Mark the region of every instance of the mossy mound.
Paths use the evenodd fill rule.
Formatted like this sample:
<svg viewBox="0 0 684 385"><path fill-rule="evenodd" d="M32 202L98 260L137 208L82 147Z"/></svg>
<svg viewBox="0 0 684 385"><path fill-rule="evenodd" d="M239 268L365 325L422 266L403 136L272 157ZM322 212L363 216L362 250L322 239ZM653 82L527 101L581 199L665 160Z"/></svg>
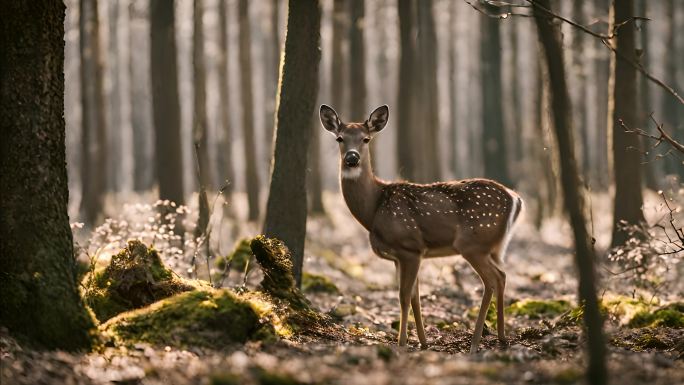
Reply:
<svg viewBox="0 0 684 385"><path fill-rule="evenodd" d="M224 257L217 258L216 265L219 270L225 270L229 264L232 270L243 271L253 254L250 247L251 239L249 238L243 238L237 242L232 253Z"/></svg>
<svg viewBox="0 0 684 385"><path fill-rule="evenodd" d="M104 322L122 312L143 307L160 300L182 292L194 290L201 288L209 288L208 284L197 281L186 280L177 276L169 269L165 267L156 250L147 246L138 240L131 240L124 249L112 257L109 265L105 268L87 275L84 279L84 299L86 303L93 311L100 322Z"/></svg>
<svg viewBox="0 0 684 385"><path fill-rule="evenodd" d="M506 309L506 313L516 316L525 316L531 319L539 319L547 317L555 317L571 309L571 305L568 301L562 300L546 300L527 299L513 303Z"/></svg>
<svg viewBox="0 0 684 385"><path fill-rule="evenodd" d="M212 348L220 348L232 343L242 343L251 339L263 339L273 335L272 326L262 323L256 310L251 303L241 298L229 290L200 290L182 293L155 303L145 308L125 313L113 318L102 326L103 334L111 338L118 344L144 342L159 346L169 345L179 347L196 346Z"/></svg>
<svg viewBox="0 0 684 385"><path fill-rule="evenodd" d="M646 311L640 311L629 321L628 326L637 328L644 327L661 327L684 328L684 303L679 302L664 306L652 312Z"/></svg>
<svg viewBox="0 0 684 385"><path fill-rule="evenodd" d="M302 291L307 292L321 293L338 294L339 290L337 287L328 277L321 275L304 272L302 278Z"/></svg>

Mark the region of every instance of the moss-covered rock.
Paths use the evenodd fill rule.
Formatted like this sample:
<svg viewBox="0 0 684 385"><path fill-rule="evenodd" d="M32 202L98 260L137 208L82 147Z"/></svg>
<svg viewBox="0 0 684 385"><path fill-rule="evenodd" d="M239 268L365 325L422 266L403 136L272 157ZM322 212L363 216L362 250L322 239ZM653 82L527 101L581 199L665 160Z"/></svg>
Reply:
<svg viewBox="0 0 684 385"><path fill-rule="evenodd" d="M628 326L633 327L661 327L684 328L684 303L679 302L664 306L654 311L641 311L635 314L628 323Z"/></svg>
<svg viewBox="0 0 684 385"><path fill-rule="evenodd" d="M169 345L178 347L195 346L214 348L221 348L232 343L242 343L251 339L262 339L273 335L271 326L261 322L257 311L250 302L239 297L229 289L220 290L200 290L182 293L155 303L147 307L122 314L110 320L101 327L104 335L111 338L118 344L144 342L159 346Z"/></svg>
<svg viewBox="0 0 684 385"><path fill-rule="evenodd" d="M131 240L124 249L112 257L109 265L105 268L87 275L84 279L84 287L83 296L86 303L93 311L99 321L103 322L122 312L143 307L178 293L209 287L209 285L200 281L187 280L177 276L169 269L165 267L156 250L147 246L138 240Z"/></svg>
<svg viewBox="0 0 684 385"><path fill-rule="evenodd" d="M216 265L218 269L223 270L229 265L232 270L243 271L253 254L251 248L250 249L251 238L243 238L237 242L232 253L224 257L219 257L216 261Z"/></svg>
<svg viewBox="0 0 684 385"><path fill-rule="evenodd" d="M539 319L547 317L555 317L571 309L571 305L568 301L562 300L548 300L527 299L513 303L506 309L506 313L516 316L525 316L532 319Z"/></svg>
<svg viewBox="0 0 684 385"><path fill-rule="evenodd" d="M305 292L312 292L321 293L338 294L339 290L337 287L328 277L321 275L305 272L304 271L302 278L302 290Z"/></svg>

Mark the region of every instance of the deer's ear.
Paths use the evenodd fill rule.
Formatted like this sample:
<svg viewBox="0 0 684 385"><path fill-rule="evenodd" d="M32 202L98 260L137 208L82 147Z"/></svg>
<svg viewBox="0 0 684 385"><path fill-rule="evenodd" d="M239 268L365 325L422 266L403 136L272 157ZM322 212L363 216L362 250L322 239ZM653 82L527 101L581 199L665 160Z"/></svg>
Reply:
<svg viewBox="0 0 684 385"><path fill-rule="evenodd" d="M341 122L337 114L333 108L327 105L323 104L320 107L320 120L324 128L329 131L335 135L337 135L339 132Z"/></svg>
<svg viewBox="0 0 684 385"><path fill-rule="evenodd" d="M389 115L389 109L387 105L383 105L375 109L370 115L369 119L367 120L367 124L371 133L376 133L382 130L386 125L388 121Z"/></svg>

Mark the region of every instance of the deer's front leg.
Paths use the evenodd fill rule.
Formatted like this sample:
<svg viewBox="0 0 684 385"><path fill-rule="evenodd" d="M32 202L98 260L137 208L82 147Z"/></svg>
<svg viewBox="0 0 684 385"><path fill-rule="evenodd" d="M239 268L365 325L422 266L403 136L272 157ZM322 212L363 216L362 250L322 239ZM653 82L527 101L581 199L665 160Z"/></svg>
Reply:
<svg viewBox="0 0 684 385"><path fill-rule="evenodd" d="M401 259L398 264L399 268L399 275L400 279L399 286L399 296L401 312L400 321L399 336L398 340L399 346L405 346L407 342L407 328L409 307L411 303L411 298L413 294L417 278L420 265L420 257L417 255Z"/></svg>
<svg viewBox="0 0 684 385"><path fill-rule="evenodd" d="M424 327L422 316L421 306L420 302L419 285L419 278L416 278L412 295L411 302L411 306L416 324L416 328L419 340L423 348L427 348L427 342Z"/></svg>

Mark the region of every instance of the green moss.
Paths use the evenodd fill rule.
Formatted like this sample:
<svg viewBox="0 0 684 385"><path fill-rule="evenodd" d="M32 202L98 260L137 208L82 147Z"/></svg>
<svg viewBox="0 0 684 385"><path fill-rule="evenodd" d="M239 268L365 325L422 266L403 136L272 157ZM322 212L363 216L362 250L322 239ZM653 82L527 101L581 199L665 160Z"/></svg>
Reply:
<svg viewBox="0 0 684 385"><path fill-rule="evenodd" d="M302 278L302 288L304 292L316 292L323 293L338 294L339 290L337 287L328 277L311 273L304 272Z"/></svg>
<svg viewBox="0 0 684 385"><path fill-rule="evenodd" d="M297 287L292 271L293 267L289 251L282 241L265 237L260 235L253 239L250 244L251 249L263 271L264 275L261 285L264 291L280 299L286 300L296 307L303 308L309 308L309 302L302 294Z"/></svg>
<svg viewBox="0 0 684 385"><path fill-rule="evenodd" d="M258 383L261 385L298 385L303 383L298 381L289 375L271 372L263 369L260 369L257 373Z"/></svg>
<svg viewBox="0 0 684 385"><path fill-rule="evenodd" d="M583 372L577 368L571 367L559 370L553 377L555 382L562 384L571 384L579 382L582 378Z"/></svg>
<svg viewBox="0 0 684 385"><path fill-rule="evenodd" d="M238 385L242 383L240 377L231 373L215 373L210 376L209 383L211 385Z"/></svg>
<svg viewBox="0 0 684 385"><path fill-rule="evenodd" d="M251 304L228 290L201 290L182 293L158 302L145 308L122 314L112 319L101 327L105 335L113 338L116 343L125 343L145 342L159 346L174 346L178 347L195 346L215 348L221 348L231 343L244 342L256 336L264 337L263 328L269 326L261 324L259 315Z"/></svg>
<svg viewBox="0 0 684 385"><path fill-rule="evenodd" d="M571 306L569 302L564 300L543 300L527 299L514 303L506 308L506 313L516 316L525 316L532 319L538 319L557 316L571 309Z"/></svg>
<svg viewBox="0 0 684 385"><path fill-rule="evenodd" d="M243 238L237 242L232 253L224 257L219 257L216 262L217 269L224 270L228 263L231 269L243 272L247 264L253 255L250 246L251 238Z"/></svg>
<svg viewBox="0 0 684 385"><path fill-rule="evenodd" d="M105 268L90 274L84 278L84 285L83 296L86 303L93 311L99 321L103 322L122 312L143 307L159 300L181 292L194 290L200 288L209 288L208 284L197 281L186 280L177 276L163 264L156 250L148 247L138 240L132 240L118 254L113 256L109 265Z"/></svg>
<svg viewBox="0 0 684 385"><path fill-rule="evenodd" d="M648 331L640 335L635 341L633 347L638 351L653 349L661 350L662 349L667 349L669 346L666 341L662 340L655 332Z"/></svg>
<svg viewBox="0 0 684 385"><path fill-rule="evenodd" d="M667 305L652 312L644 311L639 312L628 322L628 326L633 327L661 327L684 328L684 303L679 302Z"/></svg>

